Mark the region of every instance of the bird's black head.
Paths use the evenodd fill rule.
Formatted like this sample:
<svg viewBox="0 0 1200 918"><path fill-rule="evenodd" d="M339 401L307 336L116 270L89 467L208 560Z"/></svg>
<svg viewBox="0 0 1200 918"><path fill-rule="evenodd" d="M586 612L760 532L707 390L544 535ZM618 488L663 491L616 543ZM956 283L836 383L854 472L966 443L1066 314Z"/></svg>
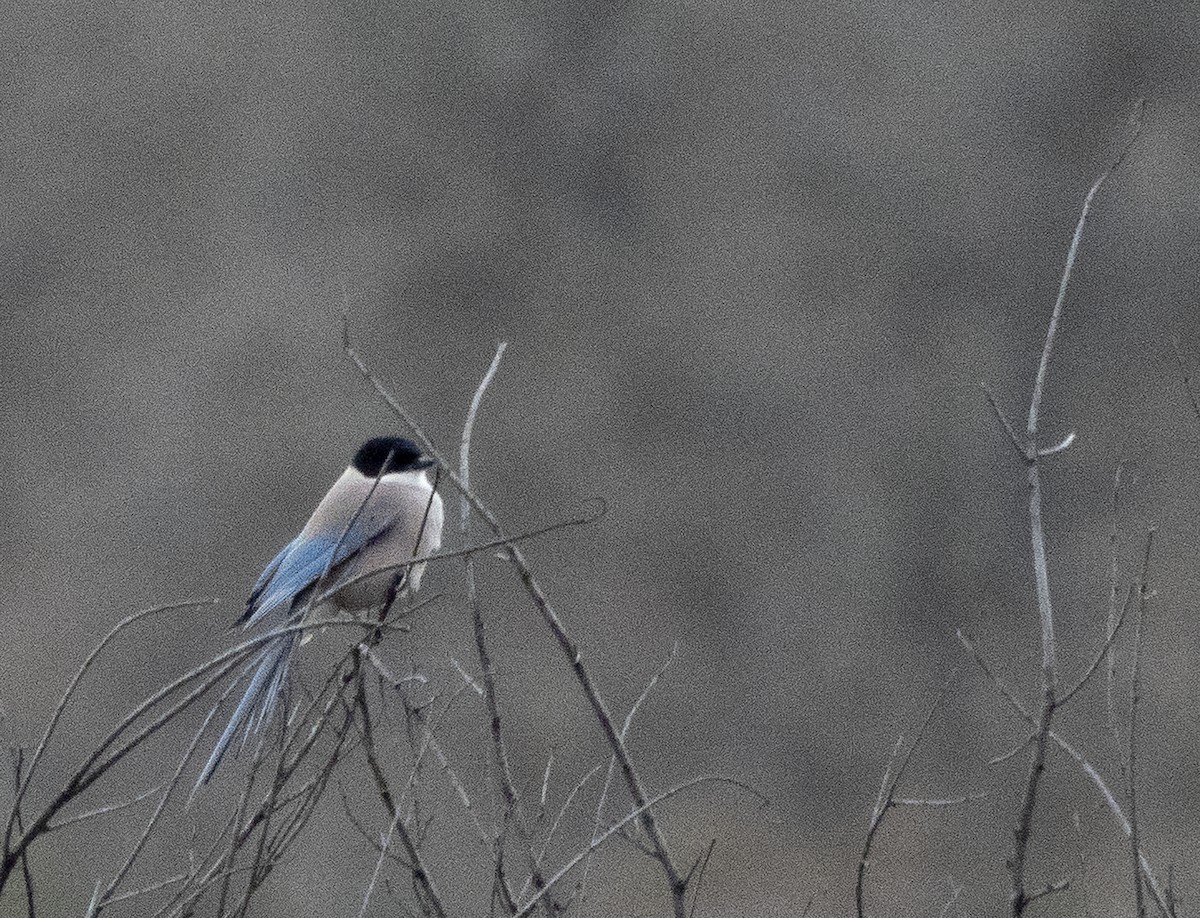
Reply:
<svg viewBox="0 0 1200 918"><path fill-rule="evenodd" d="M407 438L399 437L375 437L365 442L355 454L352 464L357 471L366 477L375 478L388 473L414 471L426 468L434 464L434 460L423 455L417 445Z"/></svg>

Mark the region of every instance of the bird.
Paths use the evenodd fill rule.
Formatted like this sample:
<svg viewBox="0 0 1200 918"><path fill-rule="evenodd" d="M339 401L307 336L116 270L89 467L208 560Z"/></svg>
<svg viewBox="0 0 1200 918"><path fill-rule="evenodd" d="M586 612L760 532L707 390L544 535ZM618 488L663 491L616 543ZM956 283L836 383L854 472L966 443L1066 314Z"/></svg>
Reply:
<svg viewBox="0 0 1200 918"><path fill-rule="evenodd" d="M406 437L381 436L368 439L355 453L350 464L324 496L299 534L264 568L247 599L245 609L234 625L246 629L263 623L275 628L302 623L315 607L327 600L340 611L353 613L380 606L392 598L418 591L426 562L397 568L408 561L434 553L440 548L444 516L443 501L425 472L437 462ZM212 778L239 730L244 730L243 743L270 721L301 634L300 630L271 638L250 662L251 680L199 776L193 794Z"/></svg>

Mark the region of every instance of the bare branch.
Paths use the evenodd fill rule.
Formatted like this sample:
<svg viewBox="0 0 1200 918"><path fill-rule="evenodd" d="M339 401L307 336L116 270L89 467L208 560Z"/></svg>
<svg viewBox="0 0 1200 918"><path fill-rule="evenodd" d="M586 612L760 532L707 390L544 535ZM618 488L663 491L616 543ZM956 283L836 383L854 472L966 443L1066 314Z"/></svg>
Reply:
<svg viewBox="0 0 1200 918"><path fill-rule="evenodd" d="M1109 657L1113 645L1125 620L1131 604L1131 600L1134 594L1134 589L1131 584L1118 617L1109 627L1107 638L1089 665L1071 689L1061 695L1056 701L1056 707L1061 708L1075 696L1087 683L1099 668L1102 662Z"/></svg>
<svg viewBox="0 0 1200 918"><path fill-rule="evenodd" d="M1142 877L1139 869L1140 857L1140 835L1137 804L1137 747L1138 719L1141 685L1141 651L1146 613L1149 604L1148 571L1155 531L1152 527L1148 533L1143 563L1141 580L1138 591L1139 603L1135 632L1131 681L1131 692L1128 761L1130 844L1137 918L1145 918L1146 914Z"/></svg>
<svg viewBox="0 0 1200 918"><path fill-rule="evenodd" d="M381 800L391 815L388 832L381 836L381 850L370 883L365 891L359 915L364 917L392 838L398 836L404 849L410 868L414 884L419 890L420 901L429 907L438 918L445 918L446 912L438 890L422 860L418 846L405 825L402 808L392 795L382 768L376 757L368 707L361 677L359 672L356 689L356 700L361 716L360 730L363 738L363 749Z"/></svg>
<svg viewBox="0 0 1200 918"><path fill-rule="evenodd" d="M1116 655L1112 642L1112 637L1118 626L1117 618L1118 612L1118 523L1120 488L1124 465L1122 461L1117 466L1113 479L1111 509L1110 540L1110 574L1107 628L1107 635L1109 648L1105 658L1107 674L1106 685L1106 705L1108 725L1114 739L1118 738L1114 711L1114 695Z"/></svg>
<svg viewBox="0 0 1200 918"><path fill-rule="evenodd" d="M1178 336L1173 336L1173 343L1176 356L1185 390L1194 414L1200 421L1200 403L1192 384L1192 377L1188 371L1180 341Z"/></svg>
<svg viewBox="0 0 1200 918"><path fill-rule="evenodd" d="M1140 135L1143 126L1144 100L1139 100L1134 119L1134 129L1123 144L1117 156L1095 180L1086 195L1080 212L1068 251L1058 290L1037 373L1027 421L1027 433L1030 440L1035 442L1039 429L1039 418L1050 361L1056 341L1057 330L1061 319L1067 291L1088 215L1094 198L1107 179L1120 165Z"/></svg>
<svg viewBox="0 0 1200 918"><path fill-rule="evenodd" d="M614 836L619 834L628 825L642 818L643 812L642 806L637 806L623 818L611 826L597 838L593 839L585 849L577 854L547 881L546 887L535 895L515 914L512 918L527 918L551 888L557 885L571 870L585 859L588 854L594 851ZM703 775L678 784L648 799L643 806L654 807L686 790L704 783L716 782L727 783L746 789L747 785L743 782L726 777L714 775Z"/></svg>
<svg viewBox="0 0 1200 918"><path fill-rule="evenodd" d="M695 865L692 870L696 872L695 889L694 887L692 906L689 918L695 918L696 909L698 905L700 889L704 874L716 844L717 838L713 837L701 858L697 861L698 869ZM691 873L690 871L687 880L690 882L691 878Z"/></svg>
<svg viewBox="0 0 1200 918"><path fill-rule="evenodd" d="M1105 804L1127 837L1132 834L1132 827L1124 812L1106 782L1089 760L1057 732L1050 730L1049 739L1071 758L1072 758L1096 788ZM980 668L989 682L1027 724L1034 725L1036 718L1016 697L1011 690L996 674L971 641L959 631L959 639ZM1167 898L1144 853L1139 853L1139 863L1142 874L1157 906L1167 915L1172 915L1167 906Z"/></svg>
<svg viewBox="0 0 1200 918"><path fill-rule="evenodd" d="M977 791L951 797L935 798L895 798L891 801L893 806L906 806L938 808L942 807L955 806L984 799L989 795L987 791Z"/></svg>
<svg viewBox="0 0 1200 918"><path fill-rule="evenodd" d="M1026 448L1017 433L1011 421L1001 407L995 394L985 382L979 383L983 389L996 417L1000 422L1018 455L1024 458L1026 454Z"/></svg>
<svg viewBox="0 0 1200 918"><path fill-rule="evenodd" d="M1092 201L1107 178L1121 161L1141 130L1140 111L1136 130L1123 146L1117 158L1093 183L1085 197L1068 251L1037 371L1026 423L1026 453L1032 559L1036 582L1042 643L1042 702L1035 743L1014 835L1014 846L1011 866L1013 879L1011 901L1013 918L1021 918L1030 900L1026 887L1025 871L1040 781L1043 773L1052 720L1057 704L1057 652L1053 606L1051 597L1046 542L1042 512L1043 505L1039 458L1046 454L1038 446L1039 420L1050 363L1056 342L1070 280ZM1047 452L1052 453L1066 448L1075 439L1073 434Z"/></svg>
<svg viewBox="0 0 1200 918"><path fill-rule="evenodd" d="M1047 885L1029 895L1026 902L1027 906L1045 897L1057 892L1063 891L1069 888L1070 884L1068 880L1064 879Z"/></svg>
<svg viewBox="0 0 1200 918"><path fill-rule="evenodd" d="M60 820L53 820L47 824L46 829L47 833L72 826L96 817L113 814L132 807L152 796L164 788L167 782L163 782L132 798L96 808L66 817Z"/></svg>
<svg viewBox="0 0 1200 918"><path fill-rule="evenodd" d="M530 873L535 889L540 891L545 885L542 868L533 846L532 835L514 778L504 736L496 689L495 669L487 639L486 628L476 588L473 555L467 554L463 558L468 606L471 611L474 637L488 714L496 780L504 806L502 840L513 827L530 865ZM460 491L460 531L466 544L470 541L471 505L466 495L470 480L470 447L474 426L483 397L497 371L507 345L502 341L474 394L465 420L460 442L459 475L463 487ZM548 915L553 915L555 907L554 901L548 897L543 907ZM505 883L503 875L497 872L497 882ZM503 860L497 859L497 871Z"/></svg>
<svg viewBox="0 0 1200 918"><path fill-rule="evenodd" d="M1004 763L1014 758L1030 746L1036 740L1038 735L1036 731L1029 734L1018 744L1008 751L989 759L987 763L990 766L996 766Z"/></svg>
<svg viewBox="0 0 1200 918"><path fill-rule="evenodd" d="M678 642L675 642L669 655L651 677L628 712L621 729L620 736L623 742L628 736L635 716L641 705L675 658L678 650ZM592 835L593 840L598 837L604 824L607 801L616 768L617 760L615 755L610 758L605 779L595 812ZM590 854L585 860L581 879L578 885L577 901L581 910L586 897L586 890L590 873L592 860Z"/></svg>
<svg viewBox="0 0 1200 918"><path fill-rule="evenodd" d="M13 805L14 815L28 789L33 774L41 760L66 707L83 677L106 647L125 629L147 617L166 612L218 604L218 599L206 598L178 602L149 608L130 614L117 623L93 649L72 679L59 702L26 768L24 780L20 782ZM4 841L6 849L11 839L13 826L11 817Z"/></svg>
<svg viewBox="0 0 1200 918"><path fill-rule="evenodd" d="M1060 441L1054 445L1049 447L1039 448L1036 455L1040 458L1052 456L1065 451L1074 443L1077 438L1077 432L1071 431Z"/></svg>

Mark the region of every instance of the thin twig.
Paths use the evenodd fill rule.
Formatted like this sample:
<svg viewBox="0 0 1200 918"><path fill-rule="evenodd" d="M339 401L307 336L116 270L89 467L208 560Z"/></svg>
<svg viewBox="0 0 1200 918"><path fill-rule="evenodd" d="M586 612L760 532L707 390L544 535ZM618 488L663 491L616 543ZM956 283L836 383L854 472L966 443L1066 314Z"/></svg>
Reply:
<svg viewBox="0 0 1200 918"><path fill-rule="evenodd" d="M1011 421L1000 405L996 395L986 382L981 382L980 384L985 393L993 412L1003 427L1017 453L1023 458L1026 454L1025 445L1019 437Z"/></svg>
<svg viewBox="0 0 1200 918"><path fill-rule="evenodd" d="M977 791L951 797L933 798L894 798L891 802L892 806L905 806L937 808L955 806L984 799L989 795L987 791Z"/></svg>
<svg viewBox="0 0 1200 918"><path fill-rule="evenodd" d="M106 901L106 905L115 905L165 888L169 886L184 882L188 879L188 874L177 874L162 880L127 892L111 898Z"/></svg>
<svg viewBox="0 0 1200 918"><path fill-rule="evenodd" d="M677 655L679 642L675 642L669 654L648 681L628 712L622 726L620 736L623 741L627 739L635 716L643 703ZM604 824L606 804L614 776L617 760L614 754L610 759L599 799L597 803L592 833L592 840L598 837ZM577 888L577 902L581 911L586 897L586 892L593 858L589 855L585 860L581 878Z"/></svg>
<svg viewBox="0 0 1200 918"><path fill-rule="evenodd" d="M384 772L376 757L370 722L370 714L360 674L357 681L356 698L361 717L360 729L363 739L362 747L381 800L391 816L387 833L381 835L380 853L370 882L365 890L359 916L364 916L393 836L399 835L409 863L414 885L420 889L419 900L433 910L434 915L444 918L446 912L439 893L422 860L417 843L411 836L404 824L403 809L398 804L389 788Z"/></svg>
<svg viewBox="0 0 1200 918"><path fill-rule="evenodd" d="M1186 393L1195 416L1200 420L1200 402L1192 384L1192 377L1188 371L1181 344L1178 336L1173 336L1174 348Z"/></svg>
<svg viewBox="0 0 1200 918"><path fill-rule="evenodd" d="M17 831L23 834L24 830L20 808L19 792L22 785L22 772L24 757L24 750L18 747L14 752L14 791L16 795L13 811L13 823ZM21 852L20 861L26 902L27 918L35 918L35 895L31 870L28 859L28 853L27 849Z"/></svg>
<svg viewBox="0 0 1200 918"><path fill-rule="evenodd" d="M939 918L946 918L949 914L952 908L956 908L964 888L961 884L957 883L953 875L949 875L950 895L939 914Z"/></svg>
<svg viewBox="0 0 1200 918"><path fill-rule="evenodd" d="M159 821L169 798L179 782L201 739L216 713L217 709L213 708L195 733L173 776L168 783L156 808L123 864L106 887L99 903L101 908L116 901L114 894L148 841ZM232 690L234 683L226 691L226 696Z"/></svg>
<svg viewBox="0 0 1200 918"><path fill-rule="evenodd" d="M462 663L452 656L448 660L467 685L473 690L478 697L483 698L485 693L483 686L476 680L471 675L465 668Z"/></svg>
<svg viewBox="0 0 1200 918"><path fill-rule="evenodd" d="M697 862L698 868L693 868L696 872L695 884L692 896L692 906L689 914L689 918L695 918L696 912L698 906L700 890L704 875L710 859L714 850L717 839L713 837L706 848L704 853Z"/></svg>
<svg viewBox="0 0 1200 918"><path fill-rule="evenodd" d="M455 794L472 822L480 839L488 844L493 840L483 826L476 808L471 801L471 797L452 765L433 728L433 721L404 700L406 724L410 726L413 721L421 728L422 743L420 757L425 755L426 750L432 751L451 789ZM402 688L407 680L397 678L377 656L368 652L367 658L379 672L382 680L397 689ZM469 685L464 683L451 695L446 707L447 711ZM416 769L408 787L413 787ZM445 709L440 716L445 716Z"/></svg>
<svg viewBox="0 0 1200 918"><path fill-rule="evenodd" d="M1118 739L1114 708L1114 696L1116 653L1113 644L1113 635L1117 628L1118 605L1117 600L1119 590L1118 585L1118 518L1120 506L1120 487L1125 463L1121 462L1117 466L1113 480L1111 508L1110 541L1110 578L1107 626L1108 650L1105 655L1106 671L1106 700L1107 722L1114 739Z"/></svg>
<svg viewBox="0 0 1200 918"><path fill-rule="evenodd" d="M543 776L541 793L539 799L539 804L537 820L539 824L545 817L549 787L555 756L553 750L548 757Z"/></svg>
<svg viewBox="0 0 1200 918"><path fill-rule="evenodd" d="M598 774L604 764L597 764L580 778L571 789L560 808L556 817L539 851L539 859L544 860L547 851L559 828L566 813L574 800L590 780Z"/></svg>
<svg viewBox="0 0 1200 918"><path fill-rule="evenodd" d="M1141 685L1141 649L1144 632L1144 625L1150 597L1148 586L1148 572L1155 531L1153 527L1148 531L1141 578L1138 590L1139 604L1136 621L1132 663L1128 758L1130 845L1137 918L1145 918L1146 914L1142 879L1139 868L1140 858L1140 834L1137 804L1137 746L1138 720Z"/></svg>
<svg viewBox="0 0 1200 918"><path fill-rule="evenodd" d="M1135 588L1131 585L1116 621L1110 623L1106 640L1091 662L1073 686L1056 700L1056 707L1061 708L1067 703L1081 690L1100 667L1101 663L1110 655L1112 647L1127 616Z"/></svg>
<svg viewBox="0 0 1200 918"><path fill-rule="evenodd" d="M210 598L178 602L149 608L130 614L117 623L94 648L77 671L65 691L43 733L25 771L24 780L20 782L13 805L14 815L28 789L33 774L41 760L48 744L70 700L82 679L102 651L125 629L143 619L161 613L217 604L218 600ZM11 817L5 839L6 850L11 839L12 822Z"/></svg>
<svg viewBox="0 0 1200 918"><path fill-rule="evenodd" d="M1032 904L1037 901L1054 893L1066 890L1070 885L1070 881L1063 879L1047 885L1029 895L1027 899L1027 905Z"/></svg>
<svg viewBox="0 0 1200 918"><path fill-rule="evenodd" d="M1096 178L1085 197L1069 247L1039 365L1028 415L1027 434L1030 440L1035 440L1039 429L1038 422L1050 360L1056 341L1056 333L1061 317L1071 275L1076 259L1085 224L1094 198L1109 176L1120 166L1140 135L1143 126L1144 100L1139 100L1133 121L1134 129L1124 142L1117 156L1103 172Z"/></svg>
<svg viewBox="0 0 1200 918"><path fill-rule="evenodd" d="M1037 738L1037 731L1028 734L1021 742L1020 742L1007 752L995 756L987 761L988 766L996 766L1003 764L1017 756L1030 746Z"/></svg>
<svg viewBox="0 0 1200 918"><path fill-rule="evenodd" d="M96 817L113 814L132 807L159 792L167 783L163 782L147 790L135 797L115 803L106 805L56 820L52 820L46 827L47 833L66 828Z"/></svg>

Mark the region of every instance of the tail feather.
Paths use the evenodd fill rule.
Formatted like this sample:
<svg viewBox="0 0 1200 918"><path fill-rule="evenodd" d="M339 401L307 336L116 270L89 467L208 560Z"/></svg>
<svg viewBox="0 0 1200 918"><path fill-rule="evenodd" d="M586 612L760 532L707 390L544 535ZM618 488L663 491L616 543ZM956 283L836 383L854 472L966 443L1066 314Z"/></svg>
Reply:
<svg viewBox="0 0 1200 918"><path fill-rule="evenodd" d="M244 745L251 733L260 730L271 718L286 672L290 656L297 637L289 633L273 640L260 652L251 680L223 732L218 740L193 789L193 794L213 776L239 729L245 725Z"/></svg>

